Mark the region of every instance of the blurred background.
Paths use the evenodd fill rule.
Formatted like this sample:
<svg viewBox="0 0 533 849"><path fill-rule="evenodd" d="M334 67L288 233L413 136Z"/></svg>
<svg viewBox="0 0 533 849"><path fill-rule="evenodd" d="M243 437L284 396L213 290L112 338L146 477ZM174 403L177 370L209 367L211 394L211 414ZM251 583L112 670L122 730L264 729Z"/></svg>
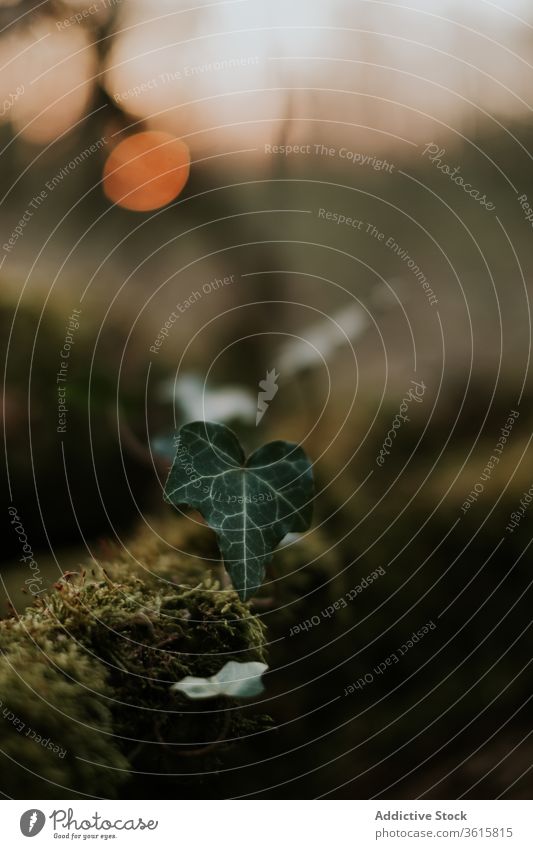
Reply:
<svg viewBox="0 0 533 849"><path fill-rule="evenodd" d="M166 515L161 498L177 426L194 418L221 420L235 428L248 450L277 437L301 442L314 461L317 486L315 529L294 547L295 569L275 579L277 603L261 610L272 644L267 707L278 730L235 747L221 774L207 777L202 794L260 797L529 798L532 791L530 528L532 401L530 366L533 241L533 6L524 0L458 2L374 0L219 0L98 0L87 2L0 1L0 255L5 505L16 507L47 586L88 557L98 558L109 541L124 546L135 529ZM7 527L1 570L4 614L25 607L18 537ZM278 390L256 426L259 383L275 368ZM380 567L385 573L327 618L320 615ZM385 661L430 621L436 625L392 666ZM314 615L321 623L290 637L292 627ZM176 787L161 780L154 791L172 798Z"/></svg>

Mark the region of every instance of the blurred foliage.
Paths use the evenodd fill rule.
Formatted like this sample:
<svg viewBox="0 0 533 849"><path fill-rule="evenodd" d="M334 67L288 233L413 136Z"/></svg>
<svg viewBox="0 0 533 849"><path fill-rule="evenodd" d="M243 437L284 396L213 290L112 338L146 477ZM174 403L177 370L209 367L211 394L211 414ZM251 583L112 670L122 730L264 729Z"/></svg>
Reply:
<svg viewBox="0 0 533 849"><path fill-rule="evenodd" d="M5 448L1 462L4 497L16 505L31 544L35 550L48 543L53 548L79 542L81 536L106 535L128 523L154 494L148 486L154 472L150 458L141 440L146 427L144 404L144 386L140 358L134 354L123 361L119 385L118 378L127 330L116 325L104 327L98 341L93 321L82 318L69 357L66 387L67 424L65 433L58 433L58 375L69 312L52 312L40 317L37 311L20 309L16 312L5 302L0 308L1 356L6 368L5 394ZM14 533L5 536L2 558L17 552L20 546Z"/></svg>

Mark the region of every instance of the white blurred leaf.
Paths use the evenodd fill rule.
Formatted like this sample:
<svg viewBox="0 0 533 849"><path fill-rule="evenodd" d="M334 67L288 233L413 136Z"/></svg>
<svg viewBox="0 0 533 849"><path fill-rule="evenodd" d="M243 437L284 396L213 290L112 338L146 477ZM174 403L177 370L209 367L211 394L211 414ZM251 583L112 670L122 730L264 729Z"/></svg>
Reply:
<svg viewBox="0 0 533 849"><path fill-rule="evenodd" d="M159 390L159 396L161 400L176 403L182 413L183 421L209 421L226 422L237 420L247 423L255 423L257 401L255 396L243 387L229 384L216 389L209 389L201 379L193 374L185 374L176 381L168 380L162 383Z"/></svg>
<svg viewBox="0 0 533 849"><path fill-rule="evenodd" d="M308 368L315 368L330 358L337 349L354 341L367 329L369 323L367 316L361 307L357 305L351 305L338 312L325 318L302 331L299 338L294 339L283 347L277 360L279 371L285 376L293 376Z"/></svg>

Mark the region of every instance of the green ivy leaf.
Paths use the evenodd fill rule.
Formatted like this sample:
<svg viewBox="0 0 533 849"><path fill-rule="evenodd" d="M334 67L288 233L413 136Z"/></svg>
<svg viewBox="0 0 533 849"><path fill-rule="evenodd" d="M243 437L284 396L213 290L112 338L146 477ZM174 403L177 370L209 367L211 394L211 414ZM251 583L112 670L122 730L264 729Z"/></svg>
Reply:
<svg viewBox="0 0 533 849"><path fill-rule="evenodd" d="M175 506L188 505L198 510L216 533L225 566L240 597L245 601L255 593L263 581L266 564L270 561L274 550L287 533L307 531L312 518L313 480L311 463L303 450L297 445L282 441L271 442L258 449L247 460L235 434L226 425L200 421L185 425L180 429L177 442L177 453L165 486L165 499Z"/></svg>
<svg viewBox="0 0 533 849"><path fill-rule="evenodd" d="M264 686L261 677L268 668L267 664L259 662L249 662L241 663L229 660L219 672L208 678L203 678L192 676L187 676L177 683L171 686L171 690L182 693L192 699L204 699L225 696L235 698L246 698L258 695L264 691Z"/></svg>

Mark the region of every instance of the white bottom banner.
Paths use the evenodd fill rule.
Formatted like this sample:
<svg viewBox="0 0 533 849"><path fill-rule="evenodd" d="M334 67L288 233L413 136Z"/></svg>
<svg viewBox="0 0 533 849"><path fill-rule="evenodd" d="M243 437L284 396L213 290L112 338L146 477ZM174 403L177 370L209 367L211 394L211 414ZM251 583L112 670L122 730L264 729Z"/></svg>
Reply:
<svg viewBox="0 0 533 849"><path fill-rule="evenodd" d="M531 801L383 801L222 801L38 801L32 802L3 801L2 847L28 846L28 840L35 838L35 847L57 846L66 843L120 846L177 847L186 845L209 847L211 843L219 849L272 849L273 841L282 848L295 843L308 849L322 849L327 846L346 847L394 846L415 847L478 846L529 849L533 846L533 826L531 822Z"/></svg>

